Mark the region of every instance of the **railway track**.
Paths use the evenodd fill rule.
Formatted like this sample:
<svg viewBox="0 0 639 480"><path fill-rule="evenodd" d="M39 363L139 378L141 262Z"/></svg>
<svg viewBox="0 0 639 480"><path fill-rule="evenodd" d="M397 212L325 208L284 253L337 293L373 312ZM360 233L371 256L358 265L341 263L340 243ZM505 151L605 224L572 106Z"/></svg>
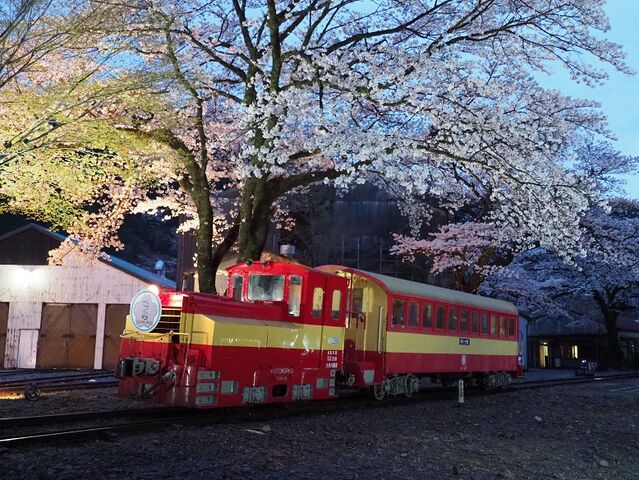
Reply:
<svg viewBox="0 0 639 480"><path fill-rule="evenodd" d="M400 397L379 402L366 395L353 393L334 401L272 404L249 408L239 407L228 409L198 410L169 407L76 413L26 417L0 418L0 435L5 435L4 431L11 431L15 433L0 438L0 447L22 447L39 443L58 442L67 442L91 439L102 439L111 440L121 434L153 431L169 427L176 424L195 424L199 425L256 423L310 414L319 415L358 409L395 407L430 401L451 401L456 398L455 389L442 389L435 388L422 391L410 398ZM466 396L471 398L478 395L504 393L525 389L572 385L594 382L603 382L639 378L639 373L609 376L532 382L514 384L506 390L494 390L487 392L477 389L469 390ZM39 427L36 432L27 432L31 427ZM54 426L58 429L51 430L40 428ZM96 422L108 423L95 426Z"/></svg>
<svg viewBox="0 0 639 480"><path fill-rule="evenodd" d="M99 372L97 373L88 373L69 375L62 375L53 377L29 379L19 379L4 381L0 381L0 395L17 395L24 394L27 399L35 399L43 391L49 392L56 391L76 389L99 388L108 387L117 385L117 381L111 372Z"/></svg>

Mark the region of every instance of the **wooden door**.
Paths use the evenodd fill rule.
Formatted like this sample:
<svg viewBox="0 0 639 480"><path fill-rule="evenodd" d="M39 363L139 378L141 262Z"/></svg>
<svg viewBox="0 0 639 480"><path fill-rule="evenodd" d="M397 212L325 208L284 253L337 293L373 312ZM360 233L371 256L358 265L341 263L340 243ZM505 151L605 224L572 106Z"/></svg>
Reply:
<svg viewBox="0 0 639 480"><path fill-rule="evenodd" d="M37 368L65 368L67 365L67 336L69 332L69 305L65 304L44 304L42 311L42 317L39 338L36 364Z"/></svg>
<svg viewBox="0 0 639 480"><path fill-rule="evenodd" d="M96 329L97 317L97 304L47 304L43 307L37 358L37 368L92 368L94 363Z"/></svg>
<svg viewBox="0 0 639 480"><path fill-rule="evenodd" d="M5 356L6 334L7 334L8 318L9 304L3 301L0 305L0 368L4 368Z"/></svg>
<svg viewBox="0 0 639 480"><path fill-rule="evenodd" d="M94 364L97 320L97 304L71 304L69 310L69 327L67 347L67 368L93 368Z"/></svg>
<svg viewBox="0 0 639 480"><path fill-rule="evenodd" d="M102 369L114 370L116 365L120 346L120 336L125 328L126 316L129 312L129 304L111 304L106 306L104 345Z"/></svg>

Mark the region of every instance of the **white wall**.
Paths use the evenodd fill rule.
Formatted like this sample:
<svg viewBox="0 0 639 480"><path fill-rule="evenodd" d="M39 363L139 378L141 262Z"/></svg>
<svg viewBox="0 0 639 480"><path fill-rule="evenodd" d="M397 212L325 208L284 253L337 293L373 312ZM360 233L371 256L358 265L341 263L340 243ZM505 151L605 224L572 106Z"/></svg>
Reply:
<svg viewBox="0 0 639 480"><path fill-rule="evenodd" d="M104 338L105 310L107 304L128 304L136 292L148 287L147 283L102 262L95 261L91 264L79 263L71 259L63 266L32 266L0 265L0 302L10 302L4 363L5 368L14 368L18 366L35 366L35 352L32 348L33 341L28 339L40 328L43 303L89 303L98 304L96 347L94 361L94 368L101 368ZM30 330L21 341L21 330ZM21 343L29 351L19 351Z"/></svg>

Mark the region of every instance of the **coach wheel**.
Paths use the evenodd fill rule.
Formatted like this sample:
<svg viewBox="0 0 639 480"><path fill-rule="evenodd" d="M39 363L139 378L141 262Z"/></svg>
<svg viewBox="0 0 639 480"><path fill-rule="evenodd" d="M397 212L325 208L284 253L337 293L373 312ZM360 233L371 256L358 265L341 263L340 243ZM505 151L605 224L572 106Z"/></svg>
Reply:
<svg viewBox="0 0 639 480"><path fill-rule="evenodd" d="M384 399L386 392L385 394L384 385L382 384L377 384L373 385L373 393L376 400L380 401Z"/></svg>
<svg viewBox="0 0 639 480"><path fill-rule="evenodd" d="M30 386L26 388L24 392L24 396L26 400L33 401L38 399L40 395L40 391L39 388L35 385L30 385Z"/></svg>
<svg viewBox="0 0 639 480"><path fill-rule="evenodd" d="M405 378L405 396L409 398L413 396L413 395L418 389L418 379L412 374L408 374Z"/></svg>

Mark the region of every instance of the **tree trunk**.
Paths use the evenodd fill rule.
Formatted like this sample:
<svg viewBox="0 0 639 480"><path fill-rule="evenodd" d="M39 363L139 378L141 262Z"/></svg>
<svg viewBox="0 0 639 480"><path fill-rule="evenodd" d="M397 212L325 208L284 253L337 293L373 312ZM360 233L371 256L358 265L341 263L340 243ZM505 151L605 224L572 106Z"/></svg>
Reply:
<svg viewBox="0 0 639 480"><path fill-rule="evenodd" d="M242 193L242 199L240 207L239 240L239 256L241 261L254 260L259 260L265 246L271 219L271 209L272 201L269 196L267 190L267 180L264 178L257 178L253 177L248 179Z"/></svg>
<svg viewBox="0 0 639 480"><path fill-rule="evenodd" d="M618 335L617 324L618 312L607 309L604 313L604 319L607 332L607 343L606 354L611 366L619 367L623 361L623 354L620 347Z"/></svg>
<svg viewBox="0 0 639 480"><path fill-rule="evenodd" d="M191 196L196 206L199 220L199 224L196 233L196 241L197 263L198 283L200 292L211 293L216 293L215 283L215 279L217 268L213 263L212 236L213 238L213 212L210 202L208 186L202 189L201 186L194 188L191 192Z"/></svg>
<svg viewBox="0 0 639 480"><path fill-rule="evenodd" d="M617 319L620 313L618 309L613 308L614 300L618 290L602 292L598 291L593 291L592 296L599 307L602 314L607 332L607 345L604 354L605 366L620 366L623 361L623 354L620 348L618 336L617 323Z"/></svg>

